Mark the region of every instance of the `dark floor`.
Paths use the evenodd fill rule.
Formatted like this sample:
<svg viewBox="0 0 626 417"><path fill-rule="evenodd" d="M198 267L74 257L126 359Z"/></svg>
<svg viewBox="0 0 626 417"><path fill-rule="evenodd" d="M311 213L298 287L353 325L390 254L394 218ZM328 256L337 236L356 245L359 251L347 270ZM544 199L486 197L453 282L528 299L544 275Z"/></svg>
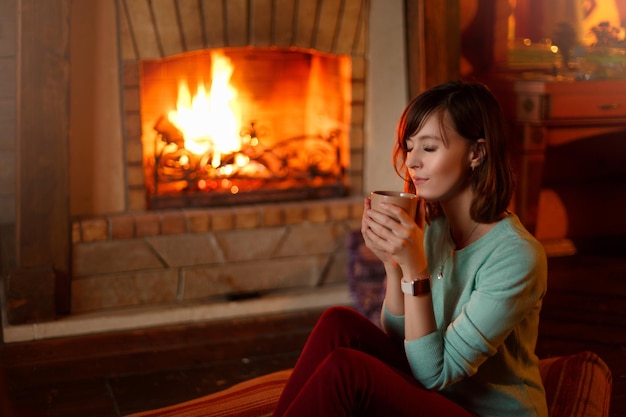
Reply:
<svg viewBox="0 0 626 417"><path fill-rule="evenodd" d="M252 377L293 366L308 333L321 311L310 311L273 316L233 320L216 323L24 343L1 345L0 352L6 371L6 384L14 407L20 409L19 416L108 417L164 406L207 394ZM607 362L613 373L611 416L626 417L626 260L625 241L621 239L579 243L580 255L549 259L550 285L542 314L540 343L537 349L541 358L587 350L594 351ZM8 400L1 398L0 392L0 413Z"/></svg>

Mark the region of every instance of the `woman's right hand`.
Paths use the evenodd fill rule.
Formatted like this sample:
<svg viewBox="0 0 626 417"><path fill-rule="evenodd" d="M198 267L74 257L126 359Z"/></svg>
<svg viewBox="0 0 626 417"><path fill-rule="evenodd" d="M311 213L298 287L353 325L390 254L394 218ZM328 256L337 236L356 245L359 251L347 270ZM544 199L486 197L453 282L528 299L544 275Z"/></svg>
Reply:
<svg viewBox="0 0 626 417"><path fill-rule="evenodd" d="M423 222L412 218L398 206L386 203L381 204L380 211L371 210L371 202L370 198L365 198L361 229L366 246L384 263L388 265L399 265L405 273L415 274L422 271L426 266L426 262L423 243ZM418 204L418 219L423 219L423 204Z"/></svg>

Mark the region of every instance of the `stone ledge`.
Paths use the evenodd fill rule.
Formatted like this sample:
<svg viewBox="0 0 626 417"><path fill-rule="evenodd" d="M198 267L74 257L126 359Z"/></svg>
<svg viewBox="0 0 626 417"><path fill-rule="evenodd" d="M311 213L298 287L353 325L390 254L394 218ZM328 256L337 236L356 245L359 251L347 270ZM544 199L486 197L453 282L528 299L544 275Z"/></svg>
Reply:
<svg viewBox="0 0 626 417"><path fill-rule="evenodd" d="M338 305L353 305L346 284L311 289L278 292L256 299L209 304L198 303L164 307L160 306L141 309L121 309L95 313L79 314L48 322L3 327L4 343L23 342L110 332L141 329L153 327L200 323L255 315L280 313L311 309L318 309Z"/></svg>

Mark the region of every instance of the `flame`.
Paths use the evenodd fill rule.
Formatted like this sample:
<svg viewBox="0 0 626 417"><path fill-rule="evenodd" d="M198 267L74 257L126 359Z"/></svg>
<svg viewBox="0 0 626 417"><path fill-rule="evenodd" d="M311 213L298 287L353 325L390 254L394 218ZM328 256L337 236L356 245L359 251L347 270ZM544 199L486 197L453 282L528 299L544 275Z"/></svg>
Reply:
<svg viewBox="0 0 626 417"><path fill-rule="evenodd" d="M176 110L169 111L168 118L183 134L185 141L185 148L196 154L201 155L211 151L213 152L212 166L216 167L220 165L221 155L236 152L241 149L240 126L240 109L236 102L237 92L230 84L230 79L234 68L229 58L217 51L211 53L211 63L212 80L210 92L207 94L204 83L199 82L196 95L192 98L186 80L180 80Z"/></svg>

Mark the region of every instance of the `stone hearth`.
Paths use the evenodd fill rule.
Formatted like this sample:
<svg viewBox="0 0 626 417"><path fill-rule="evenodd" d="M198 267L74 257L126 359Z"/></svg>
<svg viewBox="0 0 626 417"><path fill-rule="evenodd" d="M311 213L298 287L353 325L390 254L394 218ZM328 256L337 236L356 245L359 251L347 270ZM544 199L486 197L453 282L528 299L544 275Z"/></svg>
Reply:
<svg viewBox="0 0 626 417"><path fill-rule="evenodd" d="M74 256L72 293L74 314L117 308L152 305L172 305L200 301L217 303L235 299L261 296L269 293L302 288L314 289L329 285L346 282L347 254L346 241L348 232L359 229L362 212L362 197L346 199L206 209L186 209L106 216L78 221L73 223Z"/></svg>

